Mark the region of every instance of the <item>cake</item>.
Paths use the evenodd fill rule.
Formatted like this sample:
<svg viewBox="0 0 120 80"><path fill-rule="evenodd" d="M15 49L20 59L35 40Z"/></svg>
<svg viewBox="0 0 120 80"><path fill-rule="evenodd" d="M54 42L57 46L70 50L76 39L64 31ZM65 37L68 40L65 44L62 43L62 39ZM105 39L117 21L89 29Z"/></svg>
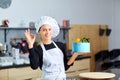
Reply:
<svg viewBox="0 0 120 80"><path fill-rule="evenodd" d="M90 43L86 42L73 42L72 45L72 52L90 52Z"/></svg>

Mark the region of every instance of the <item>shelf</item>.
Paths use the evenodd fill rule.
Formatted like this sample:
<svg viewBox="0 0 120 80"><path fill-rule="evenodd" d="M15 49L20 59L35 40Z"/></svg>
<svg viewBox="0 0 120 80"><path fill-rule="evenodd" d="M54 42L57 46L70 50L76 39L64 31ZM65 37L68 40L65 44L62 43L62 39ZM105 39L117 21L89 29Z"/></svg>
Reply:
<svg viewBox="0 0 120 80"><path fill-rule="evenodd" d="M12 30L24 30L28 29L29 28L29 29L32 30L37 30L34 28L30 28L29 27L27 28L28 27L0 27L0 30L4 30L4 36L5 34L4 39L5 44L7 42L6 35L7 35L6 31L9 30L7 31ZM66 28L61 27L60 30L63 30L63 39L65 40L66 31L70 29L71 28L66 27Z"/></svg>
<svg viewBox="0 0 120 80"><path fill-rule="evenodd" d="M23 30L28 29L28 28L32 30L37 30L35 28L31 28L27 27L29 28L25 27L0 27L0 30L6 30L4 29L9 30ZM60 28L60 30L69 30L71 28Z"/></svg>
<svg viewBox="0 0 120 80"><path fill-rule="evenodd" d="M23 30L28 29L27 27L15 27L17 28L13 27L0 27L0 30ZM32 30L35 30L35 28L28 28Z"/></svg>
<svg viewBox="0 0 120 80"><path fill-rule="evenodd" d="M69 30L71 28L68 27L66 28L59 28L62 30Z"/></svg>
<svg viewBox="0 0 120 80"><path fill-rule="evenodd" d="M7 31L12 30L24 30L29 29L26 27L27 28L23 27L16 27L18 28L12 27L0 27L0 30L4 30L4 42L6 43L7 42L6 35L7 35L6 31L9 30ZM35 30L35 28L29 28L31 30Z"/></svg>

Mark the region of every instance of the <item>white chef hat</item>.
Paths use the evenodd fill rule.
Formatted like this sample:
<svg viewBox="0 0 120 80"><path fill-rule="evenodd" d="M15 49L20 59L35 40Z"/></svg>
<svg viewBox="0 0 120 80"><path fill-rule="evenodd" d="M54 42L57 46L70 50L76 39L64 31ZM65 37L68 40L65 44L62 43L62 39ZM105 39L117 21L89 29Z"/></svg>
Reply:
<svg viewBox="0 0 120 80"><path fill-rule="evenodd" d="M47 24L51 26L53 31L53 37L52 35L53 38L57 36L59 34L60 30L59 26L57 22L54 18L47 16L44 16L40 17L40 18L36 24L35 23L36 32L38 33L39 30L42 25Z"/></svg>

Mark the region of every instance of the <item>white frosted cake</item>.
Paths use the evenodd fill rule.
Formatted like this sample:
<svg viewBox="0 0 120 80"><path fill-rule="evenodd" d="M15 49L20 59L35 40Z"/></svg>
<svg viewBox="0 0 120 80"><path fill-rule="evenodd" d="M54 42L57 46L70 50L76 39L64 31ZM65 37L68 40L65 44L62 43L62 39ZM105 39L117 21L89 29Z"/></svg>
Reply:
<svg viewBox="0 0 120 80"><path fill-rule="evenodd" d="M73 42L72 45L72 52L90 52L90 43L84 42Z"/></svg>

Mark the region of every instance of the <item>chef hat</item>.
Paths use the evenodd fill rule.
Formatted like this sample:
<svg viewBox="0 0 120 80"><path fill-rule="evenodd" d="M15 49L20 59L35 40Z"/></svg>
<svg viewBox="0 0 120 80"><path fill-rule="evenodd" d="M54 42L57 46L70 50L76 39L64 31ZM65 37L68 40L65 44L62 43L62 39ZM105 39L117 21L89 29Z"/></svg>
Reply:
<svg viewBox="0 0 120 80"><path fill-rule="evenodd" d="M57 22L54 18L47 16L44 16L40 17L40 18L36 24L35 23L36 32L38 33L39 30L42 25L47 24L51 26L53 31L53 37L52 35L53 38L57 36L59 34L60 30L59 26Z"/></svg>

